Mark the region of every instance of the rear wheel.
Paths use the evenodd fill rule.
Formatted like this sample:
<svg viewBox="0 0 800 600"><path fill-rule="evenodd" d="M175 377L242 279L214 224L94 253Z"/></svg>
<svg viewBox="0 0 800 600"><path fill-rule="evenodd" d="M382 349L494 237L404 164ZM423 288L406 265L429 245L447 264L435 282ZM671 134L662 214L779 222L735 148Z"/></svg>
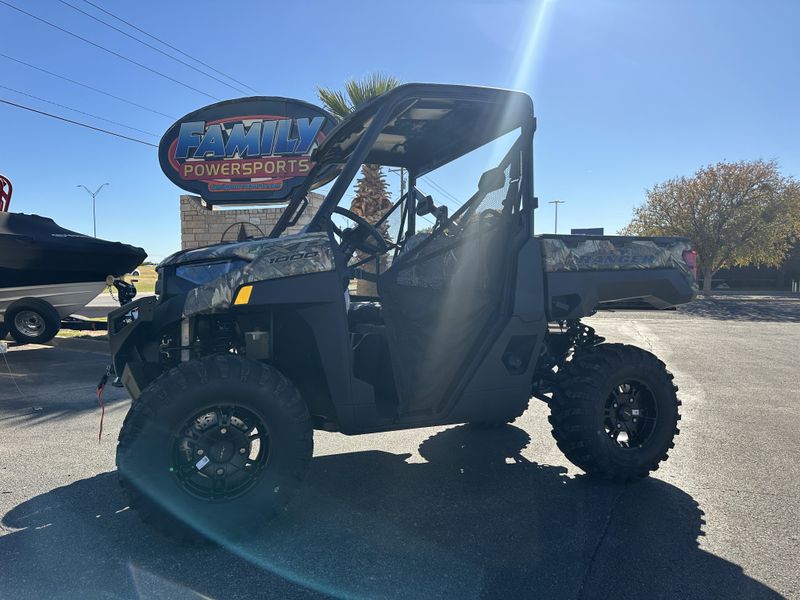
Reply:
<svg viewBox="0 0 800 600"><path fill-rule="evenodd" d="M206 538L217 540L256 531L284 508L303 479L311 457L313 444L310 418L305 404L294 386L274 368L231 355L213 357L185 363L161 376L149 386L133 404L120 433L117 455L120 482L132 508L138 511L142 519L169 535L182 538Z"/></svg>
<svg viewBox="0 0 800 600"><path fill-rule="evenodd" d="M27 298L16 301L8 308L4 317L4 322L14 340L21 344L41 344L50 341L58 332L60 328L60 316L53 306L43 300L36 298Z"/></svg>
<svg viewBox="0 0 800 600"><path fill-rule="evenodd" d="M610 479L626 480L645 476L657 469L674 445L673 438L678 434L679 406L672 375L661 361L652 354L640 348L619 344L602 344L591 348L578 351L559 373L557 387L553 394L550 421L553 435L559 447L568 459L587 473Z"/></svg>

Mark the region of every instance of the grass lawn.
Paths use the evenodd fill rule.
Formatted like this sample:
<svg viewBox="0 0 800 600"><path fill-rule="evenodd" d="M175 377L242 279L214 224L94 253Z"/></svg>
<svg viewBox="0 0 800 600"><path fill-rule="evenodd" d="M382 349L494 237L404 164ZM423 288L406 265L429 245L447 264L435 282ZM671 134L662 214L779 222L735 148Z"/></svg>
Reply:
<svg viewBox="0 0 800 600"><path fill-rule="evenodd" d="M154 293L155 283L157 279L157 274L154 266L148 265L143 265L138 268L140 275L136 277L126 276L124 279L129 282L134 282L138 293Z"/></svg>
<svg viewBox="0 0 800 600"><path fill-rule="evenodd" d="M95 339L96 340L107 341L108 339L106 331L78 330L62 329L58 332L56 337L61 338Z"/></svg>

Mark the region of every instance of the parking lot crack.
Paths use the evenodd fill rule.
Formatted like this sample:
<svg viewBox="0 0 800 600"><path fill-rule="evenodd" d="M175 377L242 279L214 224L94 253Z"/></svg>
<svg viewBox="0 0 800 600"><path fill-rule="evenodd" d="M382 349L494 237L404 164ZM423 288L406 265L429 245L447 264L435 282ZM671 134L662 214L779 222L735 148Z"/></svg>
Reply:
<svg viewBox="0 0 800 600"><path fill-rule="evenodd" d="M627 486L624 486L616 496L612 503L605 520L601 531L591 555L584 570L578 590L576 598L579 600L584 597L584 592L586 584L589 578L595 561L608 532L616 510L623 496L627 490Z"/></svg>

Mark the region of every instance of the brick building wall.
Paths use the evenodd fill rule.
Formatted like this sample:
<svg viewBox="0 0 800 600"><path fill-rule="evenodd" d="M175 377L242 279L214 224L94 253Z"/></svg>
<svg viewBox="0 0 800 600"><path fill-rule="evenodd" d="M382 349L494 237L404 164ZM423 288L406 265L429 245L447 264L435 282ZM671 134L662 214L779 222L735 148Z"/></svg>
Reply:
<svg viewBox="0 0 800 600"><path fill-rule="evenodd" d="M248 223L257 227L267 236L284 210L284 206L263 208L242 208L221 210L217 208L208 209L200 197L191 195L180 195L181 249L191 249L219 243L225 231L237 223ZM296 233L308 222L315 213L324 198L321 194L308 193L309 204L297 224L288 229L288 233ZM235 240L238 228L233 226L226 239Z"/></svg>

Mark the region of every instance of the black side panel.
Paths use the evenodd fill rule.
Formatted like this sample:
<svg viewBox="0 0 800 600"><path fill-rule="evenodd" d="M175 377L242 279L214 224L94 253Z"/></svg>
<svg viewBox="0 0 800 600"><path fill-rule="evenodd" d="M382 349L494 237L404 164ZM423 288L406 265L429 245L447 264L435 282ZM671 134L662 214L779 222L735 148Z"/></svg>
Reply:
<svg viewBox="0 0 800 600"><path fill-rule="evenodd" d="M695 290L684 274L677 269L663 268L656 269L561 272L547 273L546 278L548 293L548 316L550 321L576 319L590 315L604 302L634 299L643 301L656 308L665 308L689 302L694 298Z"/></svg>
<svg viewBox="0 0 800 600"><path fill-rule="evenodd" d="M427 254L409 252L407 260L400 260L387 271L379 282L379 287L400 396L400 413L409 416L439 412L444 409L443 402L453 394L456 385L463 380L466 364L475 353L491 324L499 319L508 264L508 235L512 230L509 217L498 217L490 221L476 222L473 229L458 236L440 236L426 247L436 247Z"/></svg>
<svg viewBox="0 0 800 600"><path fill-rule="evenodd" d="M254 284L248 305L236 307L237 312L258 311L268 307L275 315L278 345L276 352L280 363L281 346L287 349L286 356L291 363L284 368L292 372L292 364L320 364L322 381L313 382L317 387L305 390L306 395L322 395L326 398L307 398L311 402L331 401L340 430L346 433L354 430L353 420L357 418L360 411L354 410L354 406L360 405L374 412L374 400L371 386L352 378L352 356L342 282L335 271L265 281ZM308 353L306 342L292 343L292 335L312 337L319 356L312 357L298 354L294 350L305 348L304 354ZM300 318L305 325L297 327L296 318Z"/></svg>
<svg viewBox="0 0 800 600"><path fill-rule="evenodd" d="M342 312L342 319L345 319L344 296L342 284L335 271L328 271L273 279L252 283L253 288L247 305L238 306L237 309L254 309L259 306L281 304L322 303L332 303L340 305Z"/></svg>
<svg viewBox="0 0 800 600"><path fill-rule="evenodd" d="M529 238L519 252L516 263L513 304L513 314L500 335L475 371L447 419L451 423L491 420L507 415L510 408L525 405L530 397L531 383L547 326L544 308L544 286L540 246L535 239Z"/></svg>

